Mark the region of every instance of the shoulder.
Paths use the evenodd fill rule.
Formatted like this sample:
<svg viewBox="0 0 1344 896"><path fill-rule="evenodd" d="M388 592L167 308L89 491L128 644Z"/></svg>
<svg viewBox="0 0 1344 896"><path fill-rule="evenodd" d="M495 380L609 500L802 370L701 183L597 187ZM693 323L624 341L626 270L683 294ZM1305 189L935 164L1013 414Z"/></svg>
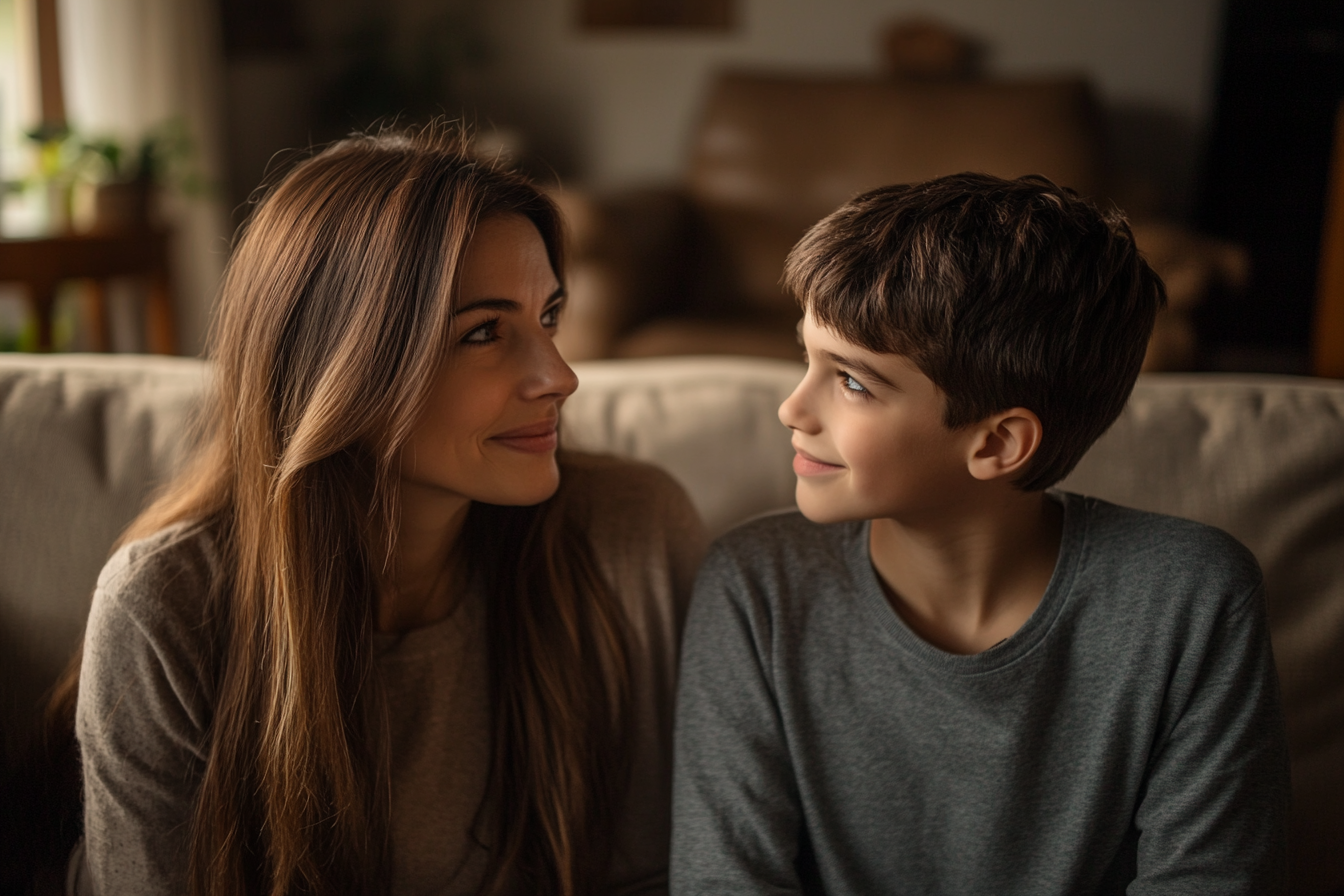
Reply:
<svg viewBox="0 0 1344 896"><path fill-rule="evenodd" d="M77 709L77 733L85 749L92 752L112 744L115 750L127 749L146 735L138 729L152 725L168 726L175 742L197 745L208 724L214 687L212 671L219 641L209 615L210 593L220 568L216 540L208 526L185 522L122 546L105 565L96 588L86 630ZM110 723L114 716L125 720L117 726Z"/></svg>
<svg viewBox="0 0 1344 896"><path fill-rule="evenodd" d="M99 603L109 604L129 613L157 617L184 609L180 604L193 605L208 593L220 568L216 538L208 524L190 523L175 524L144 538L125 544L114 553L100 572L95 593L95 606Z"/></svg>
<svg viewBox="0 0 1344 896"><path fill-rule="evenodd" d="M827 524L813 523L796 510L771 513L746 522L717 539L711 546L696 583L695 608L699 614L724 612L743 613L752 618L802 618L817 609L820 595L843 595L857 591L862 570L855 567L866 564L866 524L861 521Z"/></svg>
<svg viewBox="0 0 1344 896"><path fill-rule="evenodd" d="M653 465L609 456L574 453L566 453L561 459L562 488L566 494L571 513L588 528L595 550L625 550L670 542L703 553L705 539L703 525L685 490L671 475Z"/></svg>
<svg viewBox="0 0 1344 896"><path fill-rule="evenodd" d="M694 578L704 555L707 540L702 522L686 491L668 473L652 465L613 457L566 452L560 459L563 490L569 515L586 532L598 563L625 605L637 627L645 626L651 611L674 631L678 631Z"/></svg>
<svg viewBox="0 0 1344 896"><path fill-rule="evenodd" d="M706 566L737 570L748 575L762 575L770 572L833 575L836 568L847 565L856 538L862 538L863 522L824 524L812 522L796 510L770 512L747 521L717 539L711 547Z"/></svg>
<svg viewBox="0 0 1344 896"><path fill-rule="evenodd" d="M1255 556L1232 535L1214 526L1182 518L1120 506L1099 499L1068 494L1065 498L1085 520L1085 561L1090 568L1138 590L1171 598L1183 593L1209 601L1219 595L1223 601L1239 602L1261 588L1263 577Z"/></svg>
<svg viewBox="0 0 1344 896"><path fill-rule="evenodd" d="M836 549L836 542L852 524L822 524L811 521L795 508L768 512L749 519L730 530L714 541L714 549L721 553L745 556L785 552L797 549L832 551Z"/></svg>
<svg viewBox="0 0 1344 896"><path fill-rule="evenodd" d="M199 523L179 523L147 537L121 546L103 567L95 590L86 632L86 663L118 665L135 660L131 644L139 644L165 662L174 656L187 665L195 665L208 649L210 637L207 617L210 593L221 570L217 540L210 526Z"/></svg>
<svg viewBox="0 0 1344 896"><path fill-rule="evenodd" d="M1188 519L1121 506L1091 497L1068 495L1069 500L1077 503L1086 515L1092 550L1134 563L1157 563L1167 567L1205 570L1210 567L1225 569L1229 574L1259 580L1259 566L1252 553L1231 535L1216 527Z"/></svg>

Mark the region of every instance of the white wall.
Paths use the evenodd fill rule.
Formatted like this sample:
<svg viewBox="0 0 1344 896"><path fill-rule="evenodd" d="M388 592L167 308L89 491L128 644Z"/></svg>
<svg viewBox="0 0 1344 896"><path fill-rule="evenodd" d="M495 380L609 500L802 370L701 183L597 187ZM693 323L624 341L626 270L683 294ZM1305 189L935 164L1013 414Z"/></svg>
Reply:
<svg viewBox="0 0 1344 896"><path fill-rule="evenodd" d="M223 168L221 59L215 5L207 0L60 0L63 76L68 118L86 135L116 137L131 151L147 131L175 116L182 119L195 144L190 165L212 184L220 182ZM228 229L223 197L218 191L190 198L174 191L164 191L164 210L173 227L173 276L180 352L196 354L203 346L214 295L228 252Z"/></svg>
<svg viewBox="0 0 1344 896"><path fill-rule="evenodd" d="M923 13L937 16L988 43L990 71L1004 74L1080 71L1092 77L1105 101L1116 109L1118 152L1136 165L1163 168L1158 176L1179 180L1190 174L1200 129L1209 116L1220 4L1217 0L943 0L937 4L915 0L739 0L739 28L730 34L582 33L575 26L577 0L486 0L482 12L497 55L489 66L474 74L470 91L482 113L521 129L537 151L562 170L591 185L605 187L674 177L681 168L686 142L707 78L722 65L793 67L874 72L879 69L878 36L881 26L902 16Z"/></svg>

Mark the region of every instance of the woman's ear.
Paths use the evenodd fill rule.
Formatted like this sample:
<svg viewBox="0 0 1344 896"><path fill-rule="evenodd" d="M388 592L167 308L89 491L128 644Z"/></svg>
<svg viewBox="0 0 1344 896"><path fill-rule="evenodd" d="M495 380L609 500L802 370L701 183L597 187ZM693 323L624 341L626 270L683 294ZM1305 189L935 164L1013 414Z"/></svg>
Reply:
<svg viewBox="0 0 1344 896"><path fill-rule="evenodd" d="M1016 474L1029 462L1039 448L1043 435L1043 427L1039 418L1034 412L1020 406L990 416L976 425L976 436L973 442L973 450L968 462L968 470L974 478L986 481Z"/></svg>

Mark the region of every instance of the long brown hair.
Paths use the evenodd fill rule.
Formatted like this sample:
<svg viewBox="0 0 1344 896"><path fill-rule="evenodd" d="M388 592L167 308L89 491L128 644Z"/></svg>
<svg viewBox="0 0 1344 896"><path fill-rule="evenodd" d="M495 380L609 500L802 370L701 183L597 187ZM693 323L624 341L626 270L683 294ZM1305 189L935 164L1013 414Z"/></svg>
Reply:
<svg viewBox="0 0 1344 896"><path fill-rule="evenodd" d="M223 282L212 342L213 384L207 430L195 462L127 531L130 540L183 520L209 521L220 543L224 570L207 609L218 636L218 699L191 833L190 890L193 894L379 893L388 888L389 775L377 724L373 637L378 582L395 546L398 493L396 459L452 340L450 307L465 249L479 221L499 213L521 214L536 224L561 283L564 271L561 224L555 206L527 181L471 154L461 133L441 126L416 132L348 138L298 165L260 202L236 247ZM491 854L483 892L596 893L605 883L616 809L624 791L629 661L624 615L600 574L586 538L571 520L563 485L556 497L534 508L472 507L462 545L487 582L493 722L488 810L478 813L478 835Z"/></svg>

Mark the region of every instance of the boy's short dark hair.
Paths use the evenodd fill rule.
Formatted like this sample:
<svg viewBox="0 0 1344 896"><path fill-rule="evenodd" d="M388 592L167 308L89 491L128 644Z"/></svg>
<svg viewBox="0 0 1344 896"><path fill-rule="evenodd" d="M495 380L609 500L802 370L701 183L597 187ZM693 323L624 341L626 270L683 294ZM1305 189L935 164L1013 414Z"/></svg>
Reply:
<svg viewBox="0 0 1344 896"><path fill-rule="evenodd" d="M968 172L918 184L883 187L858 196L816 224L790 252L782 281L814 319L849 341L873 351L907 356L946 394L945 425L960 428L1012 407L1026 407L1040 416L1044 429L1043 443L1015 484L1023 490L1041 490L1060 481L1123 410L1142 363L1156 313L1166 303L1165 287L1137 251L1132 234L1121 212L1104 210L1039 175L1010 180Z"/></svg>

